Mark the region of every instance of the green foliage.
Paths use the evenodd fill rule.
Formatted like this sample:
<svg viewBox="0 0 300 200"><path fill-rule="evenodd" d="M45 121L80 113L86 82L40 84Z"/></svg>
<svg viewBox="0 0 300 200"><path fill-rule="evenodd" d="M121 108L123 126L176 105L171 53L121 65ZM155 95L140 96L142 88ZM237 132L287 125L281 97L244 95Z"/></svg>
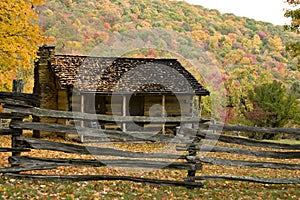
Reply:
<svg viewBox="0 0 300 200"><path fill-rule="evenodd" d="M235 122L239 123L244 120L241 116L243 111L241 105L245 98L246 91L250 90L263 78L266 82L274 80L282 81L286 87L291 88L292 80L299 80L300 78L297 72L297 59L290 56L284 49L285 44L297 38L295 34L283 31L283 27L229 14L222 14L216 10L209 10L199 6L193 6L183 1L155 0L126 0L122 1L116 0L47 0L44 5L34 8L39 16L39 25L46 35L56 38L52 44L56 46L57 54L76 54L87 55L92 54L99 49L103 50L97 56L107 56L124 55L128 49L135 50L138 46L145 49L151 49L153 44L162 50L171 50L175 53L188 59L195 66L186 68L202 73L194 75L203 83L226 84L228 94L224 94L235 112ZM212 110L211 102L219 102L219 98L218 99L204 100L205 105L203 110L210 114ZM225 77L220 77L214 81L209 80L214 73L210 65L219 70ZM220 93L218 90L214 91L215 85L204 85L211 90L211 94ZM152 56L163 57L168 54L150 54L146 50L144 56ZM17 71L7 72L7 76L14 76ZM8 82L4 79L0 79L0 84ZM116 54L111 53L110 49L116 50ZM134 38L130 41L121 38ZM0 64L0 69L5 67ZM35 49L38 45L32 45ZM31 65L28 69L33 70ZM118 42L114 43L116 37ZM139 53L137 56L142 57Z"/></svg>
<svg viewBox="0 0 300 200"><path fill-rule="evenodd" d="M287 17L291 18L291 24L287 25L285 25L285 30L287 30L295 33L298 34L300 33L300 11L299 7L298 8L288 9L285 13L285 17ZM300 71L300 43L299 39L297 39L290 42L286 45L286 47L287 51L291 53L290 54L298 59L298 68ZM287 3L291 5L292 7L296 7L300 5L300 1L296 0L287 0Z"/></svg>
<svg viewBox="0 0 300 200"><path fill-rule="evenodd" d="M261 32L265 33L265 39L266 43L258 46L253 43L242 50L248 52L258 48L264 56L273 56L269 49L273 46L268 44L268 37L278 36L282 41L279 45L283 46L288 37L284 36L281 27L272 25L268 23L260 22L250 19L238 17L230 14L222 15L216 10L207 10L200 6L193 6L184 2L164 1L152 0L148 1L142 0L137 2L128 0L122 1L105 0L79 1L67 1L48 1L43 7L39 7L40 17L40 24L48 35L54 36L57 40L58 51L63 52L79 52L82 54L87 54L99 43L90 41L96 40L88 35L101 31L108 31L121 33L130 29L160 27L176 31L181 32L187 35L196 30L202 30L194 33L202 40L196 41L204 48L210 45L206 39L214 36L217 40L216 44L212 46L212 51L216 51L221 56L223 49L218 47L223 45L221 38L225 36L230 36L226 41L232 43L232 48L226 45L225 52L230 51L243 46L237 39L247 39L250 41L254 40L254 36ZM76 49L66 46L59 46L61 42L65 43L68 41L78 41L83 44L81 48ZM75 34L61 29L65 25L72 29L76 30ZM104 23L108 23L110 27L104 27ZM282 51L282 57L287 56Z"/></svg>
<svg viewBox="0 0 300 200"><path fill-rule="evenodd" d="M137 49L132 43L139 45L153 44L164 50L171 49L175 53L193 61L194 67L201 71L209 70L211 65L224 74L225 79L220 82L224 83L228 89L228 101L233 106L235 123L243 123L241 102L247 91L251 89L263 79L267 82L274 80L281 80L287 87L291 87L289 80L296 80L300 78L296 71L297 60L292 58L284 49L285 44L295 38L295 34L284 32L282 26L275 26L271 24L229 14L222 14L216 10L209 10L199 6L194 6L182 1L154 0L127 0L121 1L109 0L56 1L47 1L44 6L38 8L40 19L40 24L49 36L53 36L57 39L54 44L58 53L79 54L90 54L95 48L104 50L97 55L104 56L113 56L110 52L105 50L115 48L117 53L130 48ZM210 115L212 111L212 102L220 100L205 98L203 112ZM119 35L134 39L131 41L121 40L116 44L110 43ZM212 83L209 78L214 72L200 74L207 80L201 83ZM210 89L211 94L219 93L219 91L213 91L216 87L209 85L204 86ZM141 48L152 48L150 45ZM138 53L139 57L144 56ZM209 98L219 98L213 96Z"/></svg>
<svg viewBox="0 0 300 200"><path fill-rule="evenodd" d="M281 127L285 126L288 122L296 117L298 109L296 97L293 93L288 93L286 89L283 84L277 81L273 81L272 83L263 84L255 86L253 90L249 92L248 97L253 107L252 109L245 112L245 117L253 123L251 124L255 126L266 127ZM273 139L277 137L277 135L268 135L262 135L260 139Z"/></svg>
<svg viewBox="0 0 300 200"><path fill-rule="evenodd" d="M272 80L272 76L270 72L266 70L261 69L257 66L246 65L242 66L232 67L227 74L227 78L225 84L227 91L228 89L227 96L227 106L232 108L234 110L234 114L231 118L230 123L245 123L244 113L248 110L246 109L253 107L251 103L247 97L249 92L249 91L253 91L255 86L261 84L268 83Z"/></svg>
<svg viewBox="0 0 300 200"><path fill-rule="evenodd" d="M291 80L291 90L295 95L297 99L300 99L300 80L296 79L292 79L294 80Z"/></svg>

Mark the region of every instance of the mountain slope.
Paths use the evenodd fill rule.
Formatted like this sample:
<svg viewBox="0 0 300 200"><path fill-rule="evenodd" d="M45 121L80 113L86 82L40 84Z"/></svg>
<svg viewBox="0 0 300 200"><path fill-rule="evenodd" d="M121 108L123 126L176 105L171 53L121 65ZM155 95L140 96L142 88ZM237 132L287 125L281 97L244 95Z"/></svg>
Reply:
<svg viewBox="0 0 300 200"><path fill-rule="evenodd" d="M271 24L229 14L222 15L216 10L210 10L206 9L201 6L195 6L182 2L162 0L157 1L133 0L117 1L119 0L83 0L79 1L73 0L49 0L43 7L39 7L38 10L40 17L40 24L48 36L55 36L57 49L60 53L73 53L88 54L96 46L103 41L108 39L111 34L148 28L160 28L175 31L184 35L181 39L175 38L180 45L185 45L189 46L196 42L203 50L215 53L219 61L223 64L235 64L244 58L244 62L256 60L261 63L262 61L279 62L287 64L289 68L293 69L290 58L283 50L284 44L291 38L291 34L283 31L282 26L275 26ZM236 50L241 50L243 55L242 59L232 60L228 60L229 55L237 53Z"/></svg>
<svg viewBox="0 0 300 200"><path fill-rule="evenodd" d="M242 94L252 85L258 84L261 78L270 79L276 79L281 81L291 88L299 85L300 76L296 66L296 62L285 51L284 45L291 40L295 40L297 35L283 31L283 27L243 17L238 17L232 14L221 14L216 10L209 10L199 6L194 6L182 1L152 0L48 0L46 4L37 8L40 18L39 24L47 35L55 37L56 52L63 54L76 54L106 56L125 56L172 57L180 57L186 61L185 66L193 72L193 68L186 66L192 64L198 69L207 68L203 76L214 75L214 71L208 73L210 67L217 67L222 74L222 78L231 94L236 93L236 97ZM235 91L237 84L233 83L233 79L240 79L245 78L239 84L239 94Z"/></svg>

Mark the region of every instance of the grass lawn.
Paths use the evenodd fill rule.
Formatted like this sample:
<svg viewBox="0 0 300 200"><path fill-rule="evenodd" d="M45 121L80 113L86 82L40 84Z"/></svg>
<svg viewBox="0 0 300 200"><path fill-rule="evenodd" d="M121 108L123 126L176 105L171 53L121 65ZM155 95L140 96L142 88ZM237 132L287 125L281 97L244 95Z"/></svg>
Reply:
<svg viewBox="0 0 300 200"><path fill-rule="evenodd" d="M277 185L224 181L204 181L204 188L189 189L182 187L174 187L130 182L126 181L103 181L75 182L52 180L47 181L41 180L21 179L2 177L0 179L0 199L100 199L300 199L300 185ZM162 179L177 180L181 180L186 177L186 171L156 170L130 170L115 168L67 167L60 167L57 169L40 171L35 173L62 175L126 175ZM198 172L197 175L224 175L247 176L269 177L280 178L296 178L300 177L300 170L288 170L234 167L225 167L205 164L202 171ZM204 156L238 160L244 160L276 162L300 164L300 159L287 160L283 160L264 158L259 158L241 155L221 153L208 153ZM32 152L21 154L24 155L49 157L54 157L85 158L90 156L74 155L51 151L47 151L33 150ZM8 166L7 158L11 153L0 153L0 167ZM5 136L1 136L1 147L9 147L10 143L10 138ZM141 147L136 145L130 145L126 147L134 149ZM147 145L146 149L152 149L151 145ZM262 148L250 148L257 150ZM226 144L221 145L226 146Z"/></svg>

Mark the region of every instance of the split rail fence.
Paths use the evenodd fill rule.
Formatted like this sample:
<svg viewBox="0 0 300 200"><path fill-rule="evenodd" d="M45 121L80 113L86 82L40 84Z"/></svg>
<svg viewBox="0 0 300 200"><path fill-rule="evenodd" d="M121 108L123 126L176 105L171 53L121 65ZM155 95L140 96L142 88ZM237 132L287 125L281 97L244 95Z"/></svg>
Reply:
<svg viewBox="0 0 300 200"><path fill-rule="evenodd" d="M208 123L212 120L199 119L199 129L181 128L178 134L174 135L157 134L153 135L146 135L150 133L130 133L112 130L104 130L51 123L24 121L27 116L90 121L95 120L95 115L84 113L78 113L39 109L39 96L30 94L16 93L6 93L0 92L0 102L4 112L0 112L0 119L11 119L8 129L0 129L0 135L11 135L11 148L0 148L0 152L13 152L8 159L11 166L0 169L0 171L4 176L29 178L70 180L74 181L99 180L123 180L167 185L184 186L190 188L203 186L202 180L229 180L255 182L269 184L300 184L300 177L278 178L246 177L234 176L197 176L197 171L202 170L202 166L208 164L226 166L235 166L253 168L262 168L296 170L300 170L300 164L290 164L282 162L261 162L223 159L204 156L199 156L199 152L212 152L237 154L257 157L281 159L300 159L300 144L287 144L262 141L216 133L221 130L230 132L234 131L264 133L283 133L298 136L300 135L300 129L280 128L267 128L223 125ZM106 148L95 146L88 147L78 144L61 143L47 140L27 138L22 137L23 130L47 131L61 133L81 134L86 137L95 137L102 142L119 142L123 143L134 142L140 142L175 143L177 153L153 153L125 151L113 148ZM54 169L60 166L75 166L149 168L161 170L186 170L187 176L180 181L144 178L140 177L101 175L80 175L76 176L35 174L27 174L21 172ZM60 158L49 158L22 156L22 152L29 152L34 149L56 151L75 154L88 155L92 152L98 156L107 156L111 159L98 159L92 160ZM195 121L195 118L186 118L182 119L174 118L133 117L131 118L119 116L97 115L97 120L125 123L130 121L139 122L184 122ZM227 143L255 147L271 148L274 150L246 150L242 148L232 148L217 145L211 146L202 144L205 141L215 141L222 144Z"/></svg>

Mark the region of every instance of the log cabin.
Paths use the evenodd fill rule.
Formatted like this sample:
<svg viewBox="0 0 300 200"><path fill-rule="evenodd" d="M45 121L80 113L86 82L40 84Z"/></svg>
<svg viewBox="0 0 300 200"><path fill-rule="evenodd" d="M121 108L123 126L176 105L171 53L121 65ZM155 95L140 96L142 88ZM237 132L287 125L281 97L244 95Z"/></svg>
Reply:
<svg viewBox="0 0 300 200"><path fill-rule="evenodd" d="M200 106L196 106L196 113L194 105L201 105L201 97L209 95L209 91L204 88L176 59L166 59L110 57L98 57L67 55L55 55L55 47L51 46L41 46L38 53L39 59L35 62L34 75L34 93L41 95L40 107L46 109L92 113L111 115L128 116L190 117L194 114L199 114ZM121 125L113 122L105 122L97 121L96 127L107 129L119 129L125 131L148 131L160 129L164 132L167 130L174 130L180 124L159 124L147 123L141 124L129 123ZM59 123L67 125L74 123L70 120L54 119L44 119L37 119L42 122ZM34 132L34 137L43 137L50 134L46 132ZM93 126L92 122L81 122L83 126Z"/></svg>

